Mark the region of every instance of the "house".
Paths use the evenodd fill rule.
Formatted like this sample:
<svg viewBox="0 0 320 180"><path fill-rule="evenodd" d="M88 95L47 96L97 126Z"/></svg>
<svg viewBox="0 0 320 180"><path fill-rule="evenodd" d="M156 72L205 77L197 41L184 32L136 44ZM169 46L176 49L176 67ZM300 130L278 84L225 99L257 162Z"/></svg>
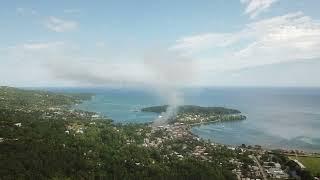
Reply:
<svg viewBox="0 0 320 180"><path fill-rule="evenodd" d="M21 127L22 125L22 123L15 123L14 125L18 127Z"/></svg>
<svg viewBox="0 0 320 180"><path fill-rule="evenodd" d="M78 128L80 129L77 129L76 133L80 133L83 134L84 132L82 128Z"/></svg>
<svg viewBox="0 0 320 180"><path fill-rule="evenodd" d="M289 176L284 172L283 171L283 170L276 168L271 168L267 170L267 173L271 175L271 177L278 179L281 179L286 178Z"/></svg>
<svg viewBox="0 0 320 180"><path fill-rule="evenodd" d="M281 165L278 163L274 163L275 167L276 168L281 169Z"/></svg>
<svg viewBox="0 0 320 180"><path fill-rule="evenodd" d="M91 117L95 119L101 117L97 114L92 115Z"/></svg>

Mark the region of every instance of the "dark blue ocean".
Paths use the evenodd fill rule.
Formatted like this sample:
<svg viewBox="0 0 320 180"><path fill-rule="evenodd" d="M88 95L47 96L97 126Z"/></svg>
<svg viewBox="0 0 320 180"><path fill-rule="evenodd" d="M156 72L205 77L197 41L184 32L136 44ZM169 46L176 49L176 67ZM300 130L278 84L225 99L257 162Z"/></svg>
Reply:
<svg viewBox="0 0 320 180"><path fill-rule="evenodd" d="M220 106L238 109L247 116L247 120L234 122L225 122L199 126L193 128L193 132L203 138L209 139L219 143L234 145L239 145L243 143L253 145L258 144L268 148L278 148L299 149L309 151L320 151L320 88L229 88L212 88L192 89L184 90L184 100L185 104L189 104L205 106ZM68 92L88 92L97 94L92 100L76 106L75 108L97 112L104 116L112 118L115 122L126 123L152 122L157 116L156 114L139 112L142 107L165 104L166 102L160 97L148 90L126 89L122 88L118 89L111 89L93 88L89 89L81 88L52 88L48 90Z"/></svg>

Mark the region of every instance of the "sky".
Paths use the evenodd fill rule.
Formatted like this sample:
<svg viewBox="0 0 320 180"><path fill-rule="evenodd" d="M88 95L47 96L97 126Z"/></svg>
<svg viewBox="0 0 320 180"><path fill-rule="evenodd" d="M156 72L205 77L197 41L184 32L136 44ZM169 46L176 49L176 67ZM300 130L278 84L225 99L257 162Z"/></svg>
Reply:
<svg viewBox="0 0 320 180"><path fill-rule="evenodd" d="M309 86L316 87L320 86L320 25L319 0L165 0L158 1L142 0L131 1L125 0L88 1L82 0L75 1L71 0L40 1L32 0L12 0L0 2L0 85L19 86L141 86L164 87L201 87L224 86L296 86L300 87Z"/></svg>

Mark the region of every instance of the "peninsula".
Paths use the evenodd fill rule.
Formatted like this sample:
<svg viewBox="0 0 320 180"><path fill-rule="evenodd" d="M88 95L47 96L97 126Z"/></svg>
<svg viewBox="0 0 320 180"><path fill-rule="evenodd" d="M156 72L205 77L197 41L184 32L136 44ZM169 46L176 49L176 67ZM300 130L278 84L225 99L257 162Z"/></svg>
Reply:
<svg viewBox="0 0 320 180"><path fill-rule="evenodd" d="M210 123L220 121L224 121L245 120L246 116L242 115L240 111L235 109L231 109L223 107L206 107L191 105L181 105L183 106L178 106L175 115L169 119L169 124L175 123L196 124L206 123ZM163 105L161 106L157 106L147 107L140 110L144 112L149 112L158 113L161 118L161 113L165 113L169 106L167 105Z"/></svg>

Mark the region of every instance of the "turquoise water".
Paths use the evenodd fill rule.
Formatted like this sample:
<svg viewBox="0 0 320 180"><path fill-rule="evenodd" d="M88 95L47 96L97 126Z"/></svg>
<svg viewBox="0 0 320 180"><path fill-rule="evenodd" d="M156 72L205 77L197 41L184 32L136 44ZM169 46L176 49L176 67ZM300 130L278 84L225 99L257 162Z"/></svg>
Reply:
<svg viewBox="0 0 320 180"><path fill-rule="evenodd" d="M185 104L192 104L206 106L221 106L238 109L249 118L244 121L219 123L194 127L192 131L200 137L210 139L216 142L233 145L248 144L258 144L270 148L286 148L316 151L320 151L320 89L314 88L213 88L209 89L199 89L185 90L184 95ZM79 105L76 108L85 110L94 111L111 118L116 122L127 123L152 122L157 116L156 114L139 112L139 108L155 105L164 104L161 98L149 92L141 90L119 89L61 89L57 91L88 92L97 94L92 100Z"/></svg>
<svg viewBox="0 0 320 180"><path fill-rule="evenodd" d="M83 103L78 105L74 108L90 111L94 111L112 119L116 122L123 123L139 123L152 122L158 115L154 113L141 112L140 109L144 107L156 105L162 102L161 99L149 93L141 91L129 90L100 90L95 92L96 94L91 101L87 101Z"/></svg>

